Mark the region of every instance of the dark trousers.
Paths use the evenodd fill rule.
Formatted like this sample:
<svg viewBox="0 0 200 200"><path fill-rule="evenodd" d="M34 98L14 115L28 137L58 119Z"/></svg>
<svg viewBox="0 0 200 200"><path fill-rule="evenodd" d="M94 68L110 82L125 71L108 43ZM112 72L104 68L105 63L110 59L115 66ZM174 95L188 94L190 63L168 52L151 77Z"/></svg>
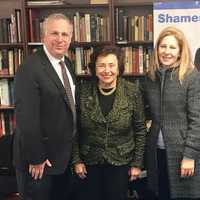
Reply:
<svg viewBox="0 0 200 200"><path fill-rule="evenodd" d="M79 200L123 200L127 199L128 183L128 166L124 165L125 166L115 166L107 164L105 165L99 165L87 166L87 177L83 180L82 181L80 191Z"/></svg>
<svg viewBox="0 0 200 200"><path fill-rule="evenodd" d="M70 196L71 189L70 180L69 175L70 177L70 172L68 168L64 174L56 175L43 175L42 179L40 179L34 180L27 171L16 170L17 183L20 196L20 200L66 200L70 199L71 200L69 196Z"/></svg>
<svg viewBox="0 0 200 200"><path fill-rule="evenodd" d="M159 180L158 179L159 187L159 200L170 200L169 182L168 177L168 173L166 157L166 150L161 149L157 149L158 170L158 174Z"/></svg>

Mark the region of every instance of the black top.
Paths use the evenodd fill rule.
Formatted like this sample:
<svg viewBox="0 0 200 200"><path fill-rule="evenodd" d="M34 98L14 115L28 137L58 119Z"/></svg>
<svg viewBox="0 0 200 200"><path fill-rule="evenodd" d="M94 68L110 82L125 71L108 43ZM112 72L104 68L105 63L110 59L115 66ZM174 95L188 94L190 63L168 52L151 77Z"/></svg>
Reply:
<svg viewBox="0 0 200 200"><path fill-rule="evenodd" d="M109 95L105 95L101 94L101 92L99 90L98 88L99 103L101 108L102 113L105 117L112 109L115 97L115 92L113 92L113 93ZM108 92L112 90L114 88L111 88L107 89L102 89L103 91Z"/></svg>

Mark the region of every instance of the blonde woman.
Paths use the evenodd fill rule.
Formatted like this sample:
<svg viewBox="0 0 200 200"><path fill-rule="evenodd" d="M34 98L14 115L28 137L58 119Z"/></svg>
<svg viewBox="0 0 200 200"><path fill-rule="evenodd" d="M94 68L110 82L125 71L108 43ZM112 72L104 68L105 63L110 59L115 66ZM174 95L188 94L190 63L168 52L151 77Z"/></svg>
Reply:
<svg viewBox="0 0 200 200"><path fill-rule="evenodd" d="M200 75L194 67L191 60L190 51L185 37L182 31L174 27L166 27L160 34L155 46L154 56L145 85L145 98L149 107L150 114L152 121L150 132L147 137L147 162L149 186L151 190L153 190L160 200L179 199L195 199L200 198L200 192L199 188L200 182Z"/></svg>

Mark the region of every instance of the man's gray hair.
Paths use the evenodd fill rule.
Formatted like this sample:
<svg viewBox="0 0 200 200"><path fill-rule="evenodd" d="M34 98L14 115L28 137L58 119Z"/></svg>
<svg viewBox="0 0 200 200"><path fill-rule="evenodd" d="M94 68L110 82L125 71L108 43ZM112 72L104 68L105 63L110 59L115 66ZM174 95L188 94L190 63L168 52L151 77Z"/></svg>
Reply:
<svg viewBox="0 0 200 200"><path fill-rule="evenodd" d="M47 24L51 21L56 20L60 20L60 19L64 20L73 26L73 24L70 19L71 18L69 18L65 15L61 13L54 13L52 14L51 14L47 17L45 19L42 25L42 29L41 31L42 37L44 36L47 29Z"/></svg>

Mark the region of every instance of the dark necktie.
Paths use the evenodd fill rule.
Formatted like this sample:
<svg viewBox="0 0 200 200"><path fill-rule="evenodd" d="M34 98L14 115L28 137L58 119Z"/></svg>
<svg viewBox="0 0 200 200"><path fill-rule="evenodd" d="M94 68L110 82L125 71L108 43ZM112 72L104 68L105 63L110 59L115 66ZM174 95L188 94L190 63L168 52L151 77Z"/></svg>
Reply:
<svg viewBox="0 0 200 200"><path fill-rule="evenodd" d="M73 97L71 88L68 76L67 75L66 69L65 67L65 63L62 61L59 62L59 63L61 67L62 76L64 84L64 86L67 96L68 96L69 104L73 114L74 128L75 131L76 129L76 112L75 105Z"/></svg>

